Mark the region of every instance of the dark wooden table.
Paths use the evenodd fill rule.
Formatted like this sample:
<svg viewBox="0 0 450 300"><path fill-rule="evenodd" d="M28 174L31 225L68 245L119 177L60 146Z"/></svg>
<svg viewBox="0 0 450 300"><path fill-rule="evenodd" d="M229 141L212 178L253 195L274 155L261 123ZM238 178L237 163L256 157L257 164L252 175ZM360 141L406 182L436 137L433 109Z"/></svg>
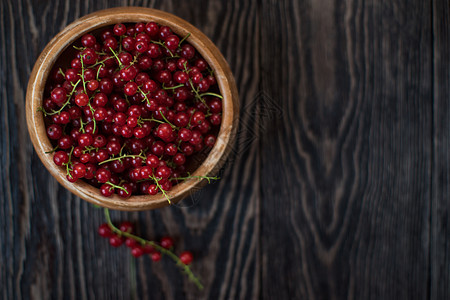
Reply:
<svg viewBox="0 0 450 300"><path fill-rule="evenodd" d="M449 213L450 155L450 117L449 0L321 1L224 1L30 1L1 0L0 5L1 132L0 193L0 299L330 299L450 299L450 232ZM103 212L66 191L50 176L34 152L26 128L24 103L28 77L38 55L53 36L78 17L103 8L126 5L145 6L165 10L186 19L206 33L218 46L228 61L237 81L241 104L241 125L235 149L218 181L176 207L138 213L113 212L113 221L130 220L136 223L140 234L153 240L169 234L175 238L177 251L188 249L194 252L193 271L201 277L206 289L199 291L169 259L153 264L148 257L133 259L125 248L113 249L95 231L104 221Z"/></svg>

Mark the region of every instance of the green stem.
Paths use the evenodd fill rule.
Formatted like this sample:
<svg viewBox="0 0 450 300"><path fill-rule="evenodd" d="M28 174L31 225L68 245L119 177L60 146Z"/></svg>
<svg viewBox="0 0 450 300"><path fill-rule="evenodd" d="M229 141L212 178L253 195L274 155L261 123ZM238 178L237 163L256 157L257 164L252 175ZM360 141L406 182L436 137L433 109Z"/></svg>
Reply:
<svg viewBox="0 0 450 300"><path fill-rule="evenodd" d="M143 93L145 92L143 91L142 90L138 85L138 91L144 96L145 102L146 100L149 105L150 105L149 98L148 100L147 94Z"/></svg>
<svg viewBox="0 0 450 300"><path fill-rule="evenodd" d="M179 48L183 42L192 34L190 33L188 33L179 43Z"/></svg>
<svg viewBox="0 0 450 300"><path fill-rule="evenodd" d="M124 187L117 185L114 184L109 181L108 181L105 183L115 188L120 189L126 192L127 194L128 192Z"/></svg>
<svg viewBox="0 0 450 300"><path fill-rule="evenodd" d="M86 49L86 47L81 47L73 46L73 48L79 51L82 51Z"/></svg>
<svg viewBox="0 0 450 300"><path fill-rule="evenodd" d="M80 53L80 58L82 69L81 77L83 85L83 88L86 95L87 95L86 86L86 85L84 77L85 68L84 67L83 57Z"/></svg>
<svg viewBox="0 0 450 300"><path fill-rule="evenodd" d="M223 99L223 97L219 94L214 93L210 92L205 92L207 93L203 93L199 95L201 97L206 96L210 95L208 96L213 96L217 97L221 99Z"/></svg>
<svg viewBox="0 0 450 300"><path fill-rule="evenodd" d="M120 236L125 236L123 237L131 238L143 245L149 245L161 253L171 258L176 264L178 266L185 272L190 280L201 290L204 288L200 281L192 272L189 266L184 264L177 255L176 255L171 251L159 245L153 241L146 240L140 237L127 232L122 231L113 224L110 216L109 209L105 208L104 211L107 223L111 230Z"/></svg>
<svg viewBox="0 0 450 300"><path fill-rule="evenodd" d="M163 82L162 88L165 90L171 90L185 86L183 85L185 84L176 85L178 86L169 87L165 87Z"/></svg>
<svg viewBox="0 0 450 300"><path fill-rule="evenodd" d="M138 157L144 160L147 158L140 154L138 155L124 155L116 157L111 158L106 160L99 163L99 165L112 161L119 160L129 157L132 158L136 158Z"/></svg>
<svg viewBox="0 0 450 300"><path fill-rule="evenodd" d="M157 44L162 46L166 49L167 49L169 53L171 56L171 57L175 57L174 56L171 50L167 48L167 47L163 42L155 41L151 41L151 43Z"/></svg>
<svg viewBox="0 0 450 300"><path fill-rule="evenodd" d="M159 183L160 178L159 180L153 175L149 177L154 181L158 188L162 193L165 197L170 205L172 204L172 203L169 197L165 191Z"/></svg>
<svg viewBox="0 0 450 300"><path fill-rule="evenodd" d="M55 152L59 147L60 146L56 146L56 147L49 151L45 152L45 154L50 154Z"/></svg>
<svg viewBox="0 0 450 300"><path fill-rule="evenodd" d="M60 109L56 111L52 111L51 113L47 113L43 108L42 110L46 116L48 115L52 115L59 114L70 102L72 96L76 88L81 80L80 78L73 86L73 88L69 95L67 96L68 98L67 100Z"/></svg>
<svg viewBox="0 0 450 300"><path fill-rule="evenodd" d="M67 163L65 164L66 168L66 175L71 176L69 177L74 178L70 175L70 171L73 170L69 167L72 165L71 158L72 154L74 150L74 146L73 145L69 154L69 159Z"/></svg>
<svg viewBox="0 0 450 300"><path fill-rule="evenodd" d="M139 121L152 121L163 124L166 123L166 122L152 118L148 119L140 118Z"/></svg>
<svg viewBox="0 0 450 300"><path fill-rule="evenodd" d="M191 176L188 172L188 176L184 177L177 177L172 179L177 180L186 180L190 179L195 178L199 180L205 179L209 182L207 183L211 183L211 180L218 180L221 178L216 176L212 177L206 176Z"/></svg>
<svg viewBox="0 0 450 300"><path fill-rule="evenodd" d="M195 88L192 81L190 77L189 78L188 80L192 90L195 94L195 98L196 98L200 101L208 108L208 113L209 111L209 107L206 103L205 101L200 94L199 95L198 89ZM187 68L187 62L185 62L184 65L184 66L185 71L188 75L189 71Z"/></svg>
<svg viewBox="0 0 450 300"><path fill-rule="evenodd" d="M161 110L160 113L164 120L174 129L178 129L178 127L174 125L169 121L167 119L162 112Z"/></svg>
<svg viewBox="0 0 450 300"><path fill-rule="evenodd" d="M110 50L113 54L117 60L119 64L119 66L121 69L123 65L122 64L120 60L114 50L110 47L109 48Z"/></svg>

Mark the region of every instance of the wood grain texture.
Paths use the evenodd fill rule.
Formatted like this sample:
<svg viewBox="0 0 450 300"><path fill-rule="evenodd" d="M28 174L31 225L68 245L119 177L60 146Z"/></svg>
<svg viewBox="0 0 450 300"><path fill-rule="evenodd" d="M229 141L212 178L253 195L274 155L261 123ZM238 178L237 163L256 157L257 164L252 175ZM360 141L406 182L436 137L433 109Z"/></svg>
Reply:
<svg viewBox="0 0 450 300"><path fill-rule="evenodd" d="M282 118L268 121L261 140L262 176L262 294L269 299L428 299L429 262L430 176L432 160L432 85L431 18L430 3L418 1L263 1L263 31L267 37L277 37L276 43L270 39L262 39L263 87L272 99L282 107ZM273 227L277 227L277 238L273 238Z"/></svg>
<svg viewBox="0 0 450 300"><path fill-rule="evenodd" d="M0 299L407 299L448 299L450 294L449 225L448 220L449 152L449 1L393 0L389 1L275 0L231 0L67 1L2 0L0 4L0 114L0 170ZM50 176L33 150L26 129L24 104L27 81L36 58L50 39L73 20L96 10L125 5L140 5L164 10L187 20L212 39L225 56L235 76L241 100L241 125L233 154L226 163L221 174L222 179L173 207L138 213L112 212L115 222L127 219L136 222L140 235L156 239L168 234L175 238L177 253L189 248L194 254L193 271L202 278L205 289L199 292L168 259L154 264L148 258L132 259L125 248L113 249L97 235L96 228L104 221L103 212L69 193Z"/></svg>
<svg viewBox="0 0 450 300"><path fill-rule="evenodd" d="M31 147L25 128L24 101L26 83L35 60L48 41L66 25L81 16L96 10L114 6L139 5L160 9L176 14L195 25L217 43L234 71L243 97L251 100L257 92L259 76L258 44L257 25L256 0L243 5L237 1L198 2L194 1L82 1L35 2L29 1L2 1L0 5L2 48L2 86L9 87L2 90L2 173L0 222L2 246L0 265L4 271L0 280L2 299L200 299L257 298L259 293L258 248L259 211L257 206L259 182L254 180L253 172L258 166L256 142L246 151L235 152L221 176L222 180L202 190L176 207L143 213L114 213L113 218L118 221L128 219L136 223L143 236L158 239L165 234L175 237L177 253L189 248L197 258L192 269L202 280L206 290L200 292L169 260L153 265L148 257L137 260L130 258L129 251L112 249L107 242L97 236L96 229L104 220L103 213L63 189L46 171ZM249 67L257 76L248 76Z"/></svg>
<svg viewBox="0 0 450 300"><path fill-rule="evenodd" d="M449 220L450 214L450 158L449 154L450 140L450 106L449 102L450 98L450 1L433 1L433 24L434 42L433 46L434 54L434 83L433 87L434 95L434 104L433 108L434 118L434 131L433 140L434 144L433 177L433 196L431 206L432 210L431 223L430 267L431 273L430 299L450 299L450 224Z"/></svg>

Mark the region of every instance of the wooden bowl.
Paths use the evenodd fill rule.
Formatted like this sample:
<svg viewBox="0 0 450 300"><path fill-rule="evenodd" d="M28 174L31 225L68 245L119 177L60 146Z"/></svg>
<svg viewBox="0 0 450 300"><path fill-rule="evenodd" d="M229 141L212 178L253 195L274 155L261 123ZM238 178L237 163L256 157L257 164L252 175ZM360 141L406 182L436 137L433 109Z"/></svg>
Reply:
<svg viewBox="0 0 450 300"><path fill-rule="evenodd" d="M66 188L83 199L97 205L119 210L134 211L153 209L169 205L168 200L160 193L154 196L146 195L136 195L124 200L115 194L110 197L105 197L100 194L99 189L81 180L74 183L67 182L65 170L55 165L53 161L53 154L47 154L53 147L46 133L43 114L37 110L42 106L45 85L52 68L63 52L83 35L101 28L118 23L132 23L153 21L161 25L169 25L177 35L183 37L190 33L187 40L203 57L214 71L218 85L223 98L223 107L222 120L216 144L192 175L197 176L211 176L222 166L230 150L236 132L238 120L238 94L235 82L229 67L223 56L214 44L198 29L186 21L166 12L153 9L138 7L123 7L103 10L88 15L77 20L69 25L51 40L40 55L32 71L27 88L26 103L27 124L29 133L36 152L50 173ZM192 178L176 185L167 193L173 204L196 190L205 183L194 178Z"/></svg>

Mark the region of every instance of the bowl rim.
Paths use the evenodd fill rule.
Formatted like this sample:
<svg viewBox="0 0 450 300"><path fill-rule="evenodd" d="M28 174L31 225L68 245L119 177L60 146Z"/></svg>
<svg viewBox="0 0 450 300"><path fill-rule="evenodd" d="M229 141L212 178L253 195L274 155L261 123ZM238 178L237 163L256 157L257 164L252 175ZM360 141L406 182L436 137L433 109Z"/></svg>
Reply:
<svg viewBox="0 0 450 300"><path fill-rule="evenodd" d="M118 210L135 211L154 209L170 205L164 194L131 196L127 199L122 199L116 194L110 197L105 197L100 194L97 188L81 180L74 183L67 181L65 171L53 163L53 155L45 152L51 151L53 147L47 137L43 114L37 110L42 105L43 93L48 76L57 60L64 51L84 34L100 28L119 23L155 22L159 24L168 26L179 36L183 37L190 33L187 40L203 57L213 69L223 99L222 120L216 143L200 166L193 172L191 176L206 176L211 175L218 171L225 161L231 149L237 130L239 111L237 86L228 64L219 50L205 34L188 22L172 14L156 9L140 7L117 7L94 12L78 19L67 26L49 42L39 56L31 73L27 88L26 101L27 127L34 147L39 157L47 169L58 182L73 193L87 201L100 206ZM205 180L191 178L174 186L170 191L166 192L172 204L176 203L205 184Z"/></svg>

